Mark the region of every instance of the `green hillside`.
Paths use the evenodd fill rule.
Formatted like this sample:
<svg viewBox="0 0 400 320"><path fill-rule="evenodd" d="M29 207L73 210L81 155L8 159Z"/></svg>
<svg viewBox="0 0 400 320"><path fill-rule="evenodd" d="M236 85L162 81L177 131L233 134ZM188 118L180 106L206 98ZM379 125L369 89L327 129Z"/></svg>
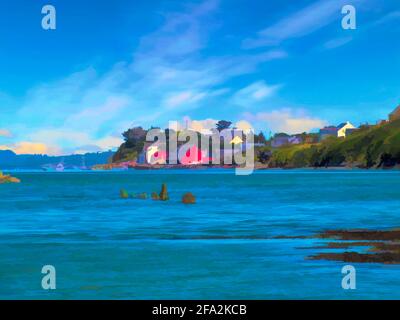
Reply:
<svg viewBox="0 0 400 320"><path fill-rule="evenodd" d="M300 145L284 147L274 150L269 163L271 167L322 167L347 166L364 168L381 167L392 167L400 164L400 120L396 120L385 124L361 128L344 138L339 138L331 137L318 144L310 145Z"/></svg>

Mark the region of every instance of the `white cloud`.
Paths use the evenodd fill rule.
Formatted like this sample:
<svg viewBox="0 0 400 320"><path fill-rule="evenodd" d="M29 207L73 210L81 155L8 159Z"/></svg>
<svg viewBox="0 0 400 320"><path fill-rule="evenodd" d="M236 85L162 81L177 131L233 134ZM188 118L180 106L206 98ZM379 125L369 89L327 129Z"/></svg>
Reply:
<svg viewBox="0 0 400 320"><path fill-rule="evenodd" d="M218 0L209 0L193 5L189 5L185 11L165 14L165 21L156 31L141 38L132 60L116 63L108 72L100 73L91 67L56 81L39 85L31 89L25 96L15 118L16 123L10 129L19 134L12 138L16 141L37 141L44 144L50 149L65 153L71 151L98 148L102 150L117 146L118 140L113 138L118 130L122 131L133 125L149 126L158 125L184 116L188 111L206 105L211 100L223 97L230 90L225 83L233 78L254 72L262 64L272 60L285 58L287 54L282 50L271 50L254 54L244 54L240 52L231 55L203 56L202 49L206 47L213 23L209 23L218 9ZM253 95L253 99L258 100L266 98L270 93L267 88L260 87Z"/></svg>
<svg viewBox="0 0 400 320"><path fill-rule="evenodd" d="M326 42L325 41L324 48L327 49L332 49L337 48L346 44L350 42L354 38L350 37L342 37L338 38L332 39Z"/></svg>
<svg viewBox="0 0 400 320"><path fill-rule="evenodd" d="M246 133L252 130L254 130L254 128L248 121L244 120L240 120L234 124L234 127L240 130L241 130Z"/></svg>
<svg viewBox="0 0 400 320"><path fill-rule="evenodd" d="M331 23L336 20L338 21L342 17L341 12L342 5L348 4L346 0L320 0L284 18L272 25L258 32L257 37L245 40L243 44L244 48L254 48L258 47L278 45L282 42L289 39L302 37L312 33ZM367 0L353 0L351 5L356 5L364 2Z"/></svg>
<svg viewBox="0 0 400 320"><path fill-rule="evenodd" d="M11 150L17 154L57 154L61 151L45 144L40 142L25 141L21 141L19 142L14 144L6 145L2 145L0 146L0 150Z"/></svg>
<svg viewBox="0 0 400 320"><path fill-rule="evenodd" d="M175 124L171 129L177 130L177 131L186 129L195 131L200 132L204 134L209 134L211 133L211 129L215 129L216 127L216 123L219 121L211 118L200 120L192 120L189 116L185 116L181 122L177 122L173 124Z"/></svg>
<svg viewBox="0 0 400 320"><path fill-rule="evenodd" d="M257 127L261 129L270 131L275 132L283 132L291 134L306 132L321 128L327 124L327 122L321 119L309 116L303 110L283 109L278 110L274 110L269 112L260 112L255 114L249 113L244 113L243 118L253 123L257 123Z"/></svg>
<svg viewBox="0 0 400 320"><path fill-rule="evenodd" d="M120 137L112 136L107 136L100 139L98 139L94 141L95 145L99 146L101 150L109 150L121 145L123 141L124 140Z"/></svg>
<svg viewBox="0 0 400 320"><path fill-rule="evenodd" d="M125 110L129 103L129 99L121 96L117 97L109 96L103 104L89 107L82 110L67 117L64 123L64 127L68 128L81 127L84 125L86 130L95 131L105 122L110 121L114 118L120 114Z"/></svg>
<svg viewBox="0 0 400 320"><path fill-rule="evenodd" d="M375 21L373 25L376 26L382 24L383 24L400 19L400 11L394 11L387 14L381 18L379 20Z"/></svg>
<svg viewBox="0 0 400 320"><path fill-rule="evenodd" d="M214 119L205 119L203 120L193 120L189 122L188 127L189 129L204 133L211 133L211 129L215 129L216 128L216 124L218 121Z"/></svg>
<svg viewBox="0 0 400 320"><path fill-rule="evenodd" d="M84 131L78 131L66 128L45 128L34 132L27 137L31 140L36 141L43 145L45 145L50 155L64 154L74 154L90 152L105 151L119 147L123 141L122 137L119 135L104 135L100 138L97 138Z"/></svg>
<svg viewBox="0 0 400 320"><path fill-rule="evenodd" d="M182 105L186 105L195 103L201 100L206 97L206 93L204 92L196 93L188 91L184 91L186 92L182 92L175 94L174 94L167 98L164 103L167 107L167 108L171 109Z"/></svg>
<svg viewBox="0 0 400 320"><path fill-rule="evenodd" d="M274 95L277 90L282 86L280 85L268 85L263 81L259 81L251 84L241 89L233 96L232 101L235 104L245 107L250 107L254 104Z"/></svg>

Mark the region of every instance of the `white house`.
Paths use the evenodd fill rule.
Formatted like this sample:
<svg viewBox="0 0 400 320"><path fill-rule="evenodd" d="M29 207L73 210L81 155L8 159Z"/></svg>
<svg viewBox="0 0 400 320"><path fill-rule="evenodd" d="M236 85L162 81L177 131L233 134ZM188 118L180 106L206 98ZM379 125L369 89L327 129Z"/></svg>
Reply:
<svg viewBox="0 0 400 320"><path fill-rule="evenodd" d="M357 128L348 121L345 123L340 124L337 128L338 129L337 133L337 137L346 137L346 135L355 129ZM350 130L349 131L349 132L346 131Z"/></svg>
<svg viewBox="0 0 400 320"><path fill-rule="evenodd" d="M320 129L320 140L322 140L327 137L330 136L341 137L345 137L350 133L357 129L357 128L348 121L344 123L342 123L336 127L337 126L331 126Z"/></svg>

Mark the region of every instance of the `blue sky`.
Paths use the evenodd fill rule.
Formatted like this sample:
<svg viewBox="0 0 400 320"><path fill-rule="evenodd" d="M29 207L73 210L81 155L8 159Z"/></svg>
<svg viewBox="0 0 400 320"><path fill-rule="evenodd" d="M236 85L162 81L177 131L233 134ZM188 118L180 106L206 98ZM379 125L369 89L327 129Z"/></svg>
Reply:
<svg viewBox="0 0 400 320"><path fill-rule="evenodd" d="M256 129L268 133L282 131L293 133L314 130L324 125L350 121L356 125L386 118L388 113L400 103L400 6L397 0L328 0L312 1L302 0L270 1L266 0L142 1L47 0L43 1L5 0L0 3L0 149L11 149L18 153L36 153L65 154L104 150L117 147L121 142L121 132L132 126L166 126L169 121L179 121L195 128L208 128L221 118L243 125L249 123ZM57 30L41 29L41 7L50 3L57 9ZM356 9L357 29L343 30L341 7L351 3Z"/></svg>

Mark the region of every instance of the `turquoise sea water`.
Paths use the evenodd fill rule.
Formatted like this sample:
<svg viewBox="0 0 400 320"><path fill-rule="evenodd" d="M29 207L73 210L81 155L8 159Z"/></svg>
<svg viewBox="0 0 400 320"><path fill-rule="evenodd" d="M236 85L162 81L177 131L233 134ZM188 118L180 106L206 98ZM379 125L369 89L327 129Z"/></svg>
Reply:
<svg viewBox="0 0 400 320"><path fill-rule="evenodd" d="M326 250L308 248L322 242L321 240L273 239L277 235L309 235L326 229L349 228L391 228L400 226L400 171L349 171L283 170L259 171L249 176L235 176L232 170L171 170L165 171L90 172L60 173L14 173L23 183L12 185L0 185L0 299L267 299L356 299L400 298L400 265L354 264L357 271L357 289L348 291L341 288L343 262L307 260L307 256ZM159 191L162 182L167 183L171 199L168 203L149 200L119 199L119 189L124 188L133 193ZM57 271L57 289L51 292L41 289L42 265L54 265ZM195 205L183 205L180 201L181 195L188 191L194 192L199 202Z"/></svg>

